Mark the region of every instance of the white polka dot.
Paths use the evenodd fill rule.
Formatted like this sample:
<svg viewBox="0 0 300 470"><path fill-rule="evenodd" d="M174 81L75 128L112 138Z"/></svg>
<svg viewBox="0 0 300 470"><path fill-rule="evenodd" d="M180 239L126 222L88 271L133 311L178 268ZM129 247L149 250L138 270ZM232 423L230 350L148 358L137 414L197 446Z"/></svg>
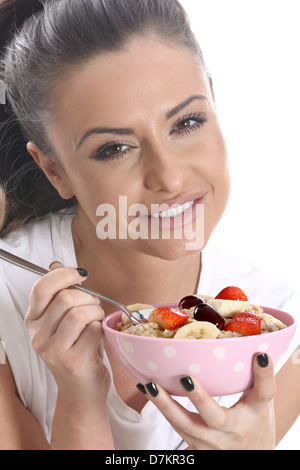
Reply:
<svg viewBox="0 0 300 470"><path fill-rule="evenodd" d="M200 365L198 364L191 364L189 367L189 371L193 374L198 374L201 370L202 369Z"/></svg>
<svg viewBox="0 0 300 470"><path fill-rule="evenodd" d="M130 341L125 341L124 346L127 351L131 353L134 352L134 348L132 344L133 343L128 342Z"/></svg>
<svg viewBox="0 0 300 470"><path fill-rule="evenodd" d="M152 371L157 371L158 367L156 363L152 361L148 361L147 363L147 367Z"/></svg>
<svg viewBox="0 0 300 470"><path fill-rule="evenodd" d="M163 351L165 355L166 356L170 358L174 357L176 354L176 349L173 347L167 346L169 347L165 347Z"/></svg>
<svg viewBox="0 0 300 470"><path fill-rule="evenodd" d="M225 356L226 351L225 348L221 347L216 347L213 351L213 356L217 358L221 358Z"/></svg>
<svg viewBox="0 0 300 470"><path fill-rule="evenodd" d="M119 358L121 362L122 362L125 366L127 362L125 358L121 355L119 355Z"/></svg>
<svg viewBox="0 0 300 470"><path fill-rule="evenodd" d="M269 346L268 343L263 343L259 346L258 351L262 353L267 351Z"/></svg>
<svg viewBox="0 0 300 470"><path fill-rule="evenodd" d="M241 372L245 367L245 363L243 362L239 362L235 364L234 367L234 371L237 372Z"/></svg>

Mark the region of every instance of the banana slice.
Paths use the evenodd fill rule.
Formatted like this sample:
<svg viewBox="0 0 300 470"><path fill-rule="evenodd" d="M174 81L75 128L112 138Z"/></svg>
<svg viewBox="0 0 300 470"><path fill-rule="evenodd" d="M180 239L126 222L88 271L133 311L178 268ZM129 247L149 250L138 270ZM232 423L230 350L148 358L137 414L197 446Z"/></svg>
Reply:
<svg viewBox="0 0 300 470"><path fill-rule="evenodd" d="M212 295L204 294L197 293L196 295L198 296L206 302L210 299L214 299L214 297Z"/></svg>
<svg viewBox="0 0 300 470"><path fill-rule="evenodd" d="M127 308L133 311L135 311L145 309L151 309L155 308L151 305L139 303L138 303L131 305L127 306Z"/></svg>
<svg viewBox="0 0 300 470"><path fill-rule="evenodd" d="M243 301L237 301L217 299L208 299L207 303L217 310L219 314L225 318L232 317L239 313L241 313L249 310L250 306L249 302Z"/></svg>
<svg viewBox="0 0 300 470"><path fill-rule="evenodd" d="M216 339L220 332L218 328L213 324L209 322L201 321L196 321L187 324L178 329L178 330L174 337L176 339Z"/></svg>

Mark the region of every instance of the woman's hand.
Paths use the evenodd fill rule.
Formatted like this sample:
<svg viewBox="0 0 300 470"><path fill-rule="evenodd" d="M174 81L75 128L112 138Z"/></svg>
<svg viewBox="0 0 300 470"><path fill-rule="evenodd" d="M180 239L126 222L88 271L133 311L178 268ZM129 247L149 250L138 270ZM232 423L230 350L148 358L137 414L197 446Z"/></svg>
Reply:
<svg viewBox="0 0 300 470"><path fill-rule="evenodd" d="M30 300L30 305L25 319L25 323L29 331L32 347L44 361L52 373L58 386L59 393L74 403L81 402L92 406L96 404L105 406L110 380L109 373L102 361L102 343L103 335L101 323L105 315L99 304L99 299L76 289L72 289L71 286L81 282L86 278L81 275L88 274L79 269L62 267L59 263L54 263L49 273L37 281L32 290Z"/></svg>
<svg viewBox="0 0 300 470"><path fill-rule="evenodd" d="M192 450L271 450L275 448L275 424L273 403L275 394L275 382L273 366L266 354L260 354L254 361L254 386L230 409L219 406L216 402L196 380L189 377L182 378L181 383L186 391L185 395L189 397L199 414L188 411L170 397L166 391L152 382L146 385L146 390L149 398L157 407Z"/></svg>

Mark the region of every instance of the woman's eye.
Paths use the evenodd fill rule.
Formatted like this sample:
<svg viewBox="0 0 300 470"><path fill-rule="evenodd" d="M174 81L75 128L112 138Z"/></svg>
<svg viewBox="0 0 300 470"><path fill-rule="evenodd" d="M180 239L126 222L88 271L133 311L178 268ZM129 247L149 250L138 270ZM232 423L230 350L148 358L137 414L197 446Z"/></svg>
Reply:
<svg viewBox="0 0 300 470"><path fill-rule="evenodd" d="M112 156L119 154L126 150L127 146L125 145L119 144L115 144L117 145L113 145L107 148L106 153L107 155Z"/></svg>
<svg viewBox="0 0 300 470"><path fill-rule="evenodd" d="M111 144L105 145L104 147L100 148L93 158L97 160L111 160L115 159L122 158L126 155L130 147L128 145L120 143L113 143Z"/></svg>
<svg viewBox="0 0 300 470"><path fill-rule="evenodd" d="M180 120L173 128L172 133L176 133L181 135L186 134L188 134L204 126L204 125L207 121L207 120L206 116L202 115L196 115L198 116L192 115L194 116L188 116Z"/></svg>
<svg viewBox="0 0 300 470"><path fill-rule="evenodd" d="M183 130L191 127L196 124L196 121L191 119L186 120L182 121L176 126L177 128L178 129Z"/></svg>

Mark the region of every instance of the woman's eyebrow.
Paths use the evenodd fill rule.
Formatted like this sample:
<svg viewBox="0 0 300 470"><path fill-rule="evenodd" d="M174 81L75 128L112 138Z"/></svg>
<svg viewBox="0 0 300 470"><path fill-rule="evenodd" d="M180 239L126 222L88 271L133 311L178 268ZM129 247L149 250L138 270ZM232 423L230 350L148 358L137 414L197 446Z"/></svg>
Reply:
<svg viewBox="0 0 300 470"><path fill-rule="evenodd" d="M91 129L84 134L80 140L76 147L76 151L80 150L79 149L87 138L94 134L113 134L126 135L130 135L134 133L133 129L120 128L116 128L98 127L100 128L95 128Z"/></svg>
<svg viewBox="0 0 300 470"><path fill-rule="evenodd" d="M83 135L79 142L76 146L76 152L83 145L84 141L92 135L97 134L111 134L126 135L130 135L134 134L134 130L129 128L114 128L102 127L98 127L89 130ZM209 101L204 95L193 95L177 106L171 110L166 114L166 118L169 119L174 116L192 102L196 100L204 100Z"/></svg>
<svg viewBox="0 0 300 470"><path fill-rule="evenodd" d="M184 101L180 104L167 113L166 118L169 119L176 115L179 112L187 106L192 102L196 100L204 100L208 101L208 99L206 96L202 95L194 95Z"/></svg>

